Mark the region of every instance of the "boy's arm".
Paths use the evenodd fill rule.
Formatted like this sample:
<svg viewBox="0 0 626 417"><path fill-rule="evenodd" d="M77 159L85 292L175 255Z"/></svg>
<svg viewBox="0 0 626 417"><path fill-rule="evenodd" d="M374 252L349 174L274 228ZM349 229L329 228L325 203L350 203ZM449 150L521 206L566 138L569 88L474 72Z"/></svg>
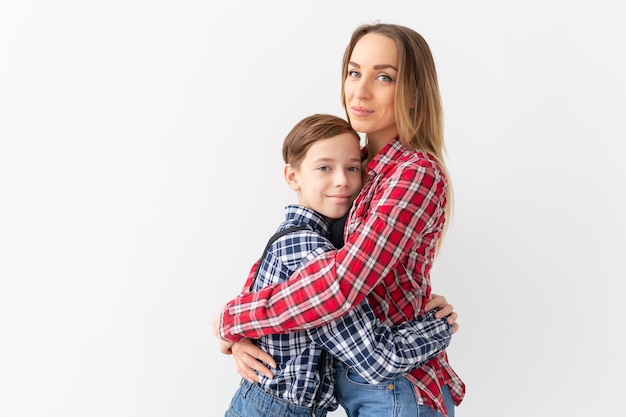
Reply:
<svg viewBox="0 0 626 417"><path fill-rule="evenodd" d="M428 312L417 319L408 321L393 327L387 326L378 319L367 302L363 302L350 312L338 319L321 327L309 330L310 336L330 353L350 367L370 383L377 384L389 379L408 372L418 367L448 347L452 334L452 326L447 323L445 319L434 319L435 310Z"/></svg>

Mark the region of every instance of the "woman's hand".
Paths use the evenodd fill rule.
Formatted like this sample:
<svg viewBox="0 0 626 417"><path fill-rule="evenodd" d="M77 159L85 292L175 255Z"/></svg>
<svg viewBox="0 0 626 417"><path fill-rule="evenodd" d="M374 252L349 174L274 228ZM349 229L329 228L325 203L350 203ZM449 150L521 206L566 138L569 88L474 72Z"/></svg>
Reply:
<svg viewBox="0 0 626 417"><path fill-rule="evenodd" d="M255 371L269 378L273 378L274 374L263 363L267 364L271 367L276 368L276 363L270 355L251 342L250 339L245 338L238 342L232 344L231 350L237 371L245 380L252 382L259 382L259 377Z"/></svg>
<svg viewBox="0 0 626 417"><path fill-rule="evenodd" d="M426 311L429 311L436 308L439 308L435 315L436 318L446 318L448 324L452 325L452 333L455 334L459 327L459 325L456 321L459 315L453 310L453 306L449 304L444 296L435 294L431 294L431 297L425 307Z"/></svg>
<svg viewBox="0 0 626 417"><path fill-rule="evenodd" d="M219 340L220 346L220 352L224 354L232 354L231 350L234 343L225 341L222 339L219 331L221 318L221 310L214 318L212 322L213 333L215 337Z"/></svg>
<svg viewBox="0 0 626 417"><path fill-rule="evenodd" d="M270 355L252 343L249 339L245 338L235 343L224 341L219 332L221 316L221 310L214 318L212 322L213 333L220 343L220 352L224 354L233 355L237 371L243 378L251 382L259 382L259 377L256 372L264 375L269 378L273 378L274 374L263 363L267 364L271 367L276 368L276 362Z"/></svg>

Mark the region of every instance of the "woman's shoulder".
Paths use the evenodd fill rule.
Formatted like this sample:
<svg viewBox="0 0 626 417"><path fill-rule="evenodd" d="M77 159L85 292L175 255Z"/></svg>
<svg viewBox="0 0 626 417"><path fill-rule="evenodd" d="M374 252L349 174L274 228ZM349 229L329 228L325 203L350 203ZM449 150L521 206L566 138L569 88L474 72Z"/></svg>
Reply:
<svg viewBox="0 0 626 417"><path fill-rule="evenodd" d="M405 179L428 177L430 177L435 181L446 182L445 174L439 163L436 160L431 154L425 151L407 150L396 162L393 172L394 176Z"/></svg>

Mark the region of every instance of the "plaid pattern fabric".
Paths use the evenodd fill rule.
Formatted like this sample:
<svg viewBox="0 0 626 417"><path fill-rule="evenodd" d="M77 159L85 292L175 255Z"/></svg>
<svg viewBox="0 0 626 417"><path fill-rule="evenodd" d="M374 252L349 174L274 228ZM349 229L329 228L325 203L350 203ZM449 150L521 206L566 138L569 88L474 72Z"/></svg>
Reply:
<svg viewBox="0 0 626 417"><path fill-rule="evenodd" d="M346 225L346 242L342 250L326 252L302 268L284 284L268 286L255 293L242 294L227 304L222 315L220 333L225 340L237 341L244 337L256 338L265 334L280 333L313 328L338 318L367 298L377 317L388 324L397 324L423 313L425 303L430 295L430 273L437 243L444 225L446 179L439 167L430 155L424 152L408 150L396 139L386 146L367 166L370 178L357 198ZM440 386L447 383L456 404L460 404L465 392L465 385L450 366L444 352L411 373L418 397L428 406L445 414Z"/></svg>
<svg viewBox="0 0 626 417"><path fill-rule="evenodd" d="M343 362L358 373L371 384L380 384L401 374L405 374L441 352L448 346L452 335L451 328L444 319L435 319L433 310L415 320L408 321L392 328L382 324L376 317L366 300L339 319L321 327L309 331L312 338L335 357Z"/></svg>
<svg viewBox="0 0 626 417"><path fill-rule="evenodd" d="M283 334L273 334L261 337L252 341L274 358L278 366L273 379L260 375L260 384L265 391L299 406L313 408L316 391L320 383L318 369L322 348L311 339L306 330ZM332 245L325 237L329 232L329 223L317 213L305 207L296 205L287 205L286 210L286 221L281 224L277 231L284 230L292 226L306 226L309 230L300 230L289 233L277 239L269 246L265 257L255 264L260 267L255 283L248 280L246 289L258 290L268 285L284 282L301 265L321 253L333 249ZM334 393L334 378L332 362L327 361L323 370L324 380L317 408L324 410L334 410L338 406Z"/></svg>

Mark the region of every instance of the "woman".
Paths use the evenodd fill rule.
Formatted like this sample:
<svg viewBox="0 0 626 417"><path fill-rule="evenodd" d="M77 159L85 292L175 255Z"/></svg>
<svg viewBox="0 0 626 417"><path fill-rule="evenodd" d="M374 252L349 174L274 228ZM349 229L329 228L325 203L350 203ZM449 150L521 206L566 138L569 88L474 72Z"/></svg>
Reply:
<svg viewBox="0 0 626 417"><path fill-rule="evenodd" d="M423 313L431 295L430 270L451 212L451 188L448 184L444 159L443 120L436 70L430 49L421 35L406 27L388 24L363 25L356 29L344 54L342 97L350 125L367 136L367 181L355 202L346 223L344 248L326 253L308 264L283 284L267 287L258 292L240 295L225 306L219 319L219 333L222 339L234 342L246 337L255 338L265 334L280 333L316 327L337 318L367 298L378 317L386 323L397 324ZM339 399L349 415L380 415L390 412L400 415L432 415L453 415L465 392L464 384L450 366L445 351L409 374L395 378L386 391L379 387L360 383L349 369L338 368L337 390Z"/></svg>

